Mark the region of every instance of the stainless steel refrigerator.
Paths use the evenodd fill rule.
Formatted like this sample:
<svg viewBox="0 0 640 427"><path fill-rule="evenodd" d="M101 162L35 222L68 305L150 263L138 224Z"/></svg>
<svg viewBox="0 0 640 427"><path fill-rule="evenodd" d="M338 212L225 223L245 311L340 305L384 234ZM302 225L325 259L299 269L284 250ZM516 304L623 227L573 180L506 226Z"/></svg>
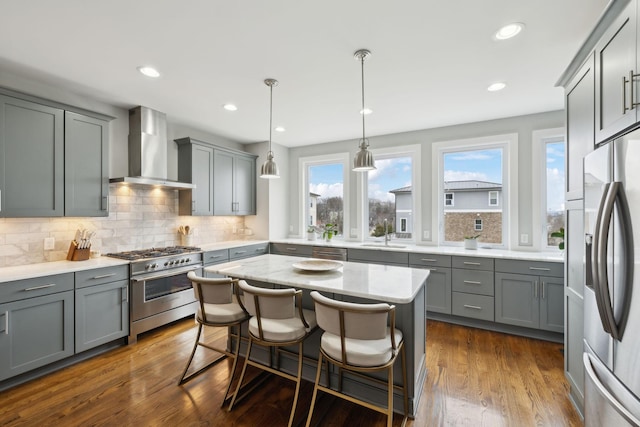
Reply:
<svg viewBox="0 0 640 427"><path fill-rule="evenodd" d="M583 357L585 372L585 426L615 426L640 425L640 248L635 247L635 243L640 243L640 131L634 131L598 148L584 159L584 212L586 248L585 261L586 282L584 292L584 352Z"/></svg>

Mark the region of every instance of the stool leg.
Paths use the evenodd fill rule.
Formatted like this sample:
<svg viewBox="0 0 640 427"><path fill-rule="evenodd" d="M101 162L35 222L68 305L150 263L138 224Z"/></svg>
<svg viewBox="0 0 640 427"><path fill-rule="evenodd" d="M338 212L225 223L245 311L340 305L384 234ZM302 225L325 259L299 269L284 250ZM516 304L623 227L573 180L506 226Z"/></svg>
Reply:
<svg viewBox="0 0 640 427"><path fill-rule="evenodd" d="M404 416L402 424L402 427L406 426L406 422L408 417L408 399L407 378L406 355L404 343L402 343L401 352L401 358L403 381L403 388L404 410Z"/></svg>
<svg viewBox="0 0 640 427"><path fill-rule="evenodd" d="M233 362L227 388L225 393L224 398L221 404L221 408L223 406L228 398L230 388L236 371L239 356L239 352L241 337L239 332L236 337L236 343L234 351L234 362ZM228 333L230 337L232 334L232 326L228 326ZM237 326L240 328L240 325Z"/></svg>
<svg viewBox="0 0 640 427"><path fill-rule="evenodd" d="M320 353L318 361L316 377L314 387L311 404L309 412L306 423L306 427L309 427L311 422L316 401L319 383L320 378L322 369L322 362L323 356L321 352ZM328 365L328 360L327 363Z"/></svg>
<svg viewBox="0 0 640 427"><path fill-rule="evenodd" d="M388 367L388 401L387 406L387 427L392 427L393 421L393 401L394 389L393 384L394 386L393 379L393 364Z"/></svg>
<svg viewBox="0 0 640 427"><path fill-rule="evenodd" d="M235 391L232 399L229 406L228 411L231 411L234 405L236 400L244 378L248 364L250 356L250 352L252 347L253 339L250 335L245 362Z"/></svg>
<svg viewBox="0 0 640 427"><path fill-rule="evenodd" d="M289 421L288 426L290 427L292 426L295 415L296 408L299 395L299 391L301 383L302 370L303 364L303 344L301 341L298 346L299 347L298 352L299 350L298 357L298 367L296 383L296 387L295 391L293 404Z"/></svg>
<svg viewBox="0 0 640 427"><path fill-rule="evenodd" d="M198 322L198 330L194 346L189 359L185 368L178 383L178 385L180 385L184 383L185 376L191 363L196 351L199 344L199 342L203 326L202 323Z"/></svg>

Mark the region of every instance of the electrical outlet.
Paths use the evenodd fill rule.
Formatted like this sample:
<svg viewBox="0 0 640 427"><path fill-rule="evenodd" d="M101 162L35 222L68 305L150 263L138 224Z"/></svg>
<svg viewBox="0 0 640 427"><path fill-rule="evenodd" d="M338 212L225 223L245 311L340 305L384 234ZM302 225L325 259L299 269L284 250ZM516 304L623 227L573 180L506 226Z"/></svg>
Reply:
<svg viewBox="0 0 640 427"><path fill-rule="evenodd" d="M529 242L529 238L528 234L521 234L520 239L521 244L528 244Z"/></svg>
<svg viewBox="0 0 640 427"><path fill-rule="evenodd" d="M49 238L44 238L44 250L53 250L55 246L55 238L53 237L47 237Z"/></svg>
<svg viewBox="0 0 640 427"><path fill-rule="evenodd" d="M424 230L423 233L423 238L426 240L430 239L430 231L428 230Z"/></svg>

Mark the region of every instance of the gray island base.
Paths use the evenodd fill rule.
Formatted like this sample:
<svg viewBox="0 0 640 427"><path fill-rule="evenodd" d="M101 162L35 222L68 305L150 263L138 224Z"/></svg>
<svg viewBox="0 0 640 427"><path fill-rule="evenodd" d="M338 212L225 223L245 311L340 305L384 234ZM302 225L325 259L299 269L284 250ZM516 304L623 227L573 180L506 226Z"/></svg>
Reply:
<svg viewBox="0 0 640 427"><path fill-rule="evenodd" d="M396 326L404 335L407 360L407 387L409 399L409 415L415 417L426 376L425 354L426 336L425 309L425 289L430 270L412 268L348 262L342 262L342 267L328 271L306 271L293 267L302 260L298 257L271 254L205 267L206 276L222 275L246 280L253 285L272 288L294 287L303 290L303 306L313 310L313 303L309 292L315 290L330 298L344 301L362 303L385 302L396 306ZM384 385L370 379L375 378L386 381L386 375L357 376L344 373L343 391L378 405L386 405L386 389ZM304 342L304 357L303 378L311 382L315 380L320 339L323 330L318 329ZM282 353L280 359L280 369L293 374L296 369L295 357ZM394 410L401 414L403 406L401 389L396 389L394 393ZM252 359L258 359L268 364L269 356L267 349L259 348L262 352L252 351ZM402 376L400 363L396 363L394 370L394 383L401 386ZM331 388L338 388L338 371L331 368ZM247 336L246 324L241 335ZM242 354L246 355L246 345L243 344ZM292 354L296 354L295 349L291 349Z"/></svg>

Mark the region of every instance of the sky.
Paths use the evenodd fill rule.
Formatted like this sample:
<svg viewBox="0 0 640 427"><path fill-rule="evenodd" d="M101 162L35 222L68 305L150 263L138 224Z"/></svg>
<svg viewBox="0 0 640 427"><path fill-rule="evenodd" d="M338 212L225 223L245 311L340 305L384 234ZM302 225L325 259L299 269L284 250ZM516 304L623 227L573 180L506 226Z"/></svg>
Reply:
<svg viewBox="0 0 640 427"><path fill-rule="evenodd" d="M475 180L502 183L502 153L500 149L486 149L444 154L444 181ZM411 157L400 157L398 158L376 158L376 170L368 172L369 192L369 197L381 200L394 201L394 196L388 191L411 185ZM555 211L564 210L564 164L565 150L563 142L547 144L546 154L547 174L547 210ZM309 168L310 191L318 194L324 198L337 196L342 198L343 184L343 168L341 164L315 165Z"/></svg>

